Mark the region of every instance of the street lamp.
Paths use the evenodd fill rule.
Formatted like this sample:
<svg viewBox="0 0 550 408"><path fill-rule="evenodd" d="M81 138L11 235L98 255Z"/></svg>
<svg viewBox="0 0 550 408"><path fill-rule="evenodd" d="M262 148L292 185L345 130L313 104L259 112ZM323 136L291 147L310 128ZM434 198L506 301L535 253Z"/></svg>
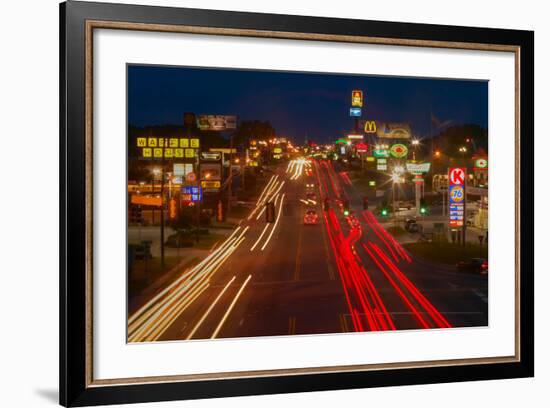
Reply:
<svg viewBox="0 0 550 408"><path fill-rule="evenodd" d="M405 171L404 167L400 165L395 165L393 169L392 177L393 179L393 175L401 176Z"/></svg>
<svg viewBox="0 0 550 408"><path fill-rule="evenodd" d="M402 179L402 175L404 171L403 167L401 166L395 166L392 173L391 172L392 188L392 204L394 221L395 223L396 217L396 184L400 183Z"/></svg>

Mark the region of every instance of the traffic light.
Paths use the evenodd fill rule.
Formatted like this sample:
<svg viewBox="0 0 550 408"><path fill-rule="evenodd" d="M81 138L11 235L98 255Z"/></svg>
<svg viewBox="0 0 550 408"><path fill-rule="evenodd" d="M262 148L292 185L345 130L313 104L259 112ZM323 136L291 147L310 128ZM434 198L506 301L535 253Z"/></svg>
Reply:
<svg viewBox="0 0 550 408"><path fill-rule="evenodd" d="M389 215L390 211L389 210L389 206L387 202L388 201L383 201L380 208L380 212L381 216L385 217Z"/></svg>
<svg viewBox="0 0 550 408"><path fill-rule="evenodd" d="M130 223L134 223L135 224L140 223L143 221L142 214L142 209L140 205L135 205L131 207L130 212Z"/></svg>
<svg viewBox="0 0 550 408"><path fill-rule="evenodd" d="M275 207L274 203L270 202L269 202L267 203L266 204L266 221L267 223L271 223L275 222Z"/></svg>
<svg viewBox="0 0 550 408"><path fill-rule="evenodd" d="M349 207L349 200L345 199L342 202L343 208L343 212L346 217L350 214Z"/></svg>
<svg viewBox="0 0 550 408"><path fill-rule="evenodd" d="M368 210L369 206L369 201L368 197L364 197L363 200L363 208L364 210Z"/></svg>
<svg viewBox="0 0 550 408"><path fill-rule="evenodd" d="M420 211L419 211L421 215L427 215L429 211L429 210L428 206L424 198L420 199Z"/></svg>

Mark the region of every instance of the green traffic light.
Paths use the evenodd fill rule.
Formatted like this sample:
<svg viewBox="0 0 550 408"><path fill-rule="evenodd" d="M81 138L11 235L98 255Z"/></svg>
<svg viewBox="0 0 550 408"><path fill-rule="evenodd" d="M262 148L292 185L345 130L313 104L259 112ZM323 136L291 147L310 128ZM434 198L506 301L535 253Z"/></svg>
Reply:
<svg viewBox="0 0 550 408"><path fill-rule="evenodd" d="M387 211L386 209L383 209L381 213L382 213L383 216L386 216L388 212Z"/></svg>
<svg viewBox="0 0 550 408"><path fill-rule="evenodd" d="M427 210L425 209L427 208L421 208L420 210L421 214L425 214Z"/></svg>
<svg viewBox="0 0 550 408"><path fill-rule="evenodd" d="M349 211L347 210L346 211L345 209L344 214L346 217L349 215Z"/></svg>

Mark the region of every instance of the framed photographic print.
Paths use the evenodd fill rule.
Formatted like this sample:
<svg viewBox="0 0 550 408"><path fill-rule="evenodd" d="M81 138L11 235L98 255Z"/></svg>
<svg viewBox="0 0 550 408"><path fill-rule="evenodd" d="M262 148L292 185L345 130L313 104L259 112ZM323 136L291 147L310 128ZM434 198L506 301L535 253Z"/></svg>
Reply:
<svg viewBox="0 0 550 408"><path fill-rule="evenodd" d="M60 403L66 406L77 406L521 377L534 375L533 320L533 196L533 148L534 34L523 31L216 11L68 1L61 5L61 102Z"/></svg>

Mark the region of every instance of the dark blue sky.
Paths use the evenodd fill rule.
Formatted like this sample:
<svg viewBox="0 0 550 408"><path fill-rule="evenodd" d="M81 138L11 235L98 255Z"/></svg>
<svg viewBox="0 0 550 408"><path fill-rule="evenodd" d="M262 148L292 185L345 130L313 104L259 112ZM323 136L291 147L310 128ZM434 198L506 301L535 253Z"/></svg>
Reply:
<svg viewBox="0 0 550 408"><path fill-rule="evenodd" d="M353 121L349 116L350 94L353 89L362 89L365 97L362 119L410 123L414 134L424 138L430 134L430 110L441 121L450 121L454 124L477 124L487 129L488 115L488 83L479 81L444 80L340 74L327 74L154 66L130 66L128 68L128 119L130 124L138 126L170 124L182 124L183 112L194 112L198 114L218 114L237 115L238 120L269 120L280 136L287 136L299 143L303 142L306 132L309 139L323 142L334 140L348 133L353 127Z"/></svg>

